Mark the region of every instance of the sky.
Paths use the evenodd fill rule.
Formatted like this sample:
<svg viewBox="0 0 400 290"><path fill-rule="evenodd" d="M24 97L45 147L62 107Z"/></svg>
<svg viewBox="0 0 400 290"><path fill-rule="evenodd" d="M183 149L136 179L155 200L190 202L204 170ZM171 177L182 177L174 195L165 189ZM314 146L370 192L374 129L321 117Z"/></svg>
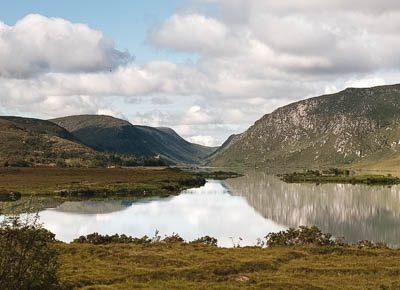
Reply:
<svg viewBox="0 0 400 290"><path fill-rule="evenodd" d="M392 0L325 0L180 0L164 1L158 0L136 1L121 0L107 1L42 1L0 1L0 114L47 118L79 114L105 114L128 120L134 124L171 127L189 141L211 146L219 145L231 134L243 132L259 118L288 103L310 97L339 91L347 87L366 87L400 82L400 2Z"/></svg>

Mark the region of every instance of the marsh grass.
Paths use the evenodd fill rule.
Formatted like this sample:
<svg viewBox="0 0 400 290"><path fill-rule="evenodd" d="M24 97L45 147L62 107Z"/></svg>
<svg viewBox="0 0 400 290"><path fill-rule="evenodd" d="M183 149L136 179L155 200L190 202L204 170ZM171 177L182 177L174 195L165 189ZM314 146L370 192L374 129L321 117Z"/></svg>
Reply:
<svg viewBox="0 0 400 290"><path fill-rule="evenodd" d="M351 174L349 170L343 170L334 168L329 170L323 171L313 170L309 170L302 172L296 172L279 175L280 179L288 183L318 183L316 184L325 183L343 183L354 184L377 185L393 185L400 184L400 178L390 175L374 175L370 174L366 175L357 175Z"/></svg>
<svg viewBox="0 0 400 290"><path fill-rule="evenodd" d="M78 289L239 289L316 289L327 288L396 289L400 287L399 275L400 271L400 251L365 241L352 245L331 242L331 236L320 232L317 228L302 228L281 232L278 240L298 241L294 243L285 242L262 247L257 246L251 247L219 248L215 246L217 241L211 237L204 237L191 242L186 242L177 234L162 238L156 232L154 237L133 238L122 235L105 236L94 234L79 238L70 244L56 242L53 235L45 230L38 231L36 237L42 237L42 243L34 244L35 255L29 255L29 261L33 263L26 265L40 272L22 271L37 279L34 285L28 278L16 281L25 281L23 287L15 288L9 286L2 289ZM32 241L32 234L24 231L17 233L26 239L18 239L26 244ZM12 260L16 251L12 249L5 256ZM5 268L10 269L10 262Z"/></svg>
<svg viewBox="0 0 400 290"><path fill-rule="evenodd" d="M102 236L103 242L99 243L81 238L79 242L56 245L61 254L61 266L59 275L63 286L67 288L96 289L102 288L113 289L201 289L205 288L210 289L283 289L358 288L400 288L398 276L400 272L400 250L389 249L385 244L362 241L354 245L347 244L340 240L334 239L331 235L323 233L316 227L301 227L266 236L262 246L225 248L216 247L217 240L210 237L204 237L191 242L186 242L177 234L162 239L157 232L153 238L145 237L128 241L131 237ZM96 234L95 240L98 241L100 235Z"/></svg>
<svg viewBox="0 0 400 290"><path fill-rule="evenodd" d="M5 168L0 168L0 193L12 193L21 198L14 200L0 201L0 214L20 213L24 212L25 204L28 199L36 204L35 211L48 207L56 206L65 201L73 200L124 198L137 199L157 196L162 197L179 194L184 189L205 185L205 179L194 174L176 169L163 167L155 168L132 168L126 169L120 168Z"/></svg>
<svg viewBox="0 0 400 290"><path fill-rule="evenodd" d="M352 288L400 288L399 274L400 270L400 251L387 249L360 249L354 246L343 247L335 246L303 246L262 248L256 247L228 248L219 248L202 244L180 243L151 243L146 245L130 244L113 244L103 245L81 244L60 244L56 246L61 253L60 260L62 266L59 273L62 285L67 288L97 289L101 288L112 289L218 289L266 289L271 288L285 289Z"/></svg>
<svg viewBox="0 0 400 290"><path fill-rule="evenodd" d="M131 168L127 169L121 168L48 168L44 167L34 168L0 168L0 191L14 192L18 192L24 195L56 195L60 193L76 192L87 190L105 190L117 192L123 190L143 190L147 188L151 191L156 189L165 192L171 191L171 188L176 189L184 187L200 185L199 184L205 181L194 174L171 168Z"/></svg>

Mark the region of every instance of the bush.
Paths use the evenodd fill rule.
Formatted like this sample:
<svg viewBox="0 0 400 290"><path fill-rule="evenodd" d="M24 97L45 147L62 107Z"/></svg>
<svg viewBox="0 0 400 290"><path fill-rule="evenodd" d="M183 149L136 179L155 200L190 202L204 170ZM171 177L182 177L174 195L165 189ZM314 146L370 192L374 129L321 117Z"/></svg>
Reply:
<svg viewBox="0 0 400 290"><path fill-rule="evenodd" d="M356 246L360 249L387 249L389 248L386 243L381 242L375 243L367 240L364 240L357 242Z"/></svg>
<svg viewBox="0 0 400 290"><path fill-rule="evenodd" d="M190 242L190 244L200 244L210 246L217 246L217 242L218 242L216 238L208 236L204 236L204 237L199 238Z"/></svg>
<svg viewBox="0 0 400 290"><path fill-rule="evenodd" d="M184 239L177 234L174 233L170 236L166 236L162 241L162 242L167 243L173 244L174 243L183 243L185 242Z"/></svg>
<svg viewBox="0 0 400 290"><path fill-rule="evenodd" d="M0 202L11 201L16 201L20 199L21 197L21 193L17 192L11 191L0 190Z"/></svg>
<svg viewBox="0 0 400 290"><path fill-rule="evenodd" d="M32 222L27 221L22 223L19 218L8 218L0 224L0 273L1 289L56 289L58 285L57 275L58 265L58 253L51 244L55 241L55 235L39 226L36 221Z"/></svg>
<svg viewBox="0 0 400 290"><path fill-rule="evenodd" d="M313 245L324 246L333 245L336 243L332 238L331 234L326 234L322 233L320 229L315 226L310 227L302 226L297 229L291 228L286 231L282 231L277 233L271 233L266 236L267 246L271 247L278 246L284 246L307 245Z"/></svg>
<svg viewBox="0 0 400 290"><path fill-rule="evenodd" d="M136 238L122 234L122 235L115 234L110 236L97 233L90 234L86 236L81 236L71 242L74 243L84 243L98 245L113 244L117 243L132 244L142 245L163 243L168 244L181 243L185 243L184 239L177 234L173 233L171 236L166 236L162 239L158 234L157 230L153 238L149 238L148 236L144 236L140 238ZM206 236L190 242L189 244L200 244L212 246L217 246L217 239L212 237Z"/></svg>
<svg viewBox="0 0 400 290"><path fill-rule="evenodd" d="M149 237L145 236L141 238L134 238L130 236L127 236L123 234L121 235L115 234L110 236L108 235L101 235L97 233L93 233L86 236L81 236L73 241L73 243L85 243L97 245L108 244L116 243L133 244L150 244L152 241Z"/></svg>

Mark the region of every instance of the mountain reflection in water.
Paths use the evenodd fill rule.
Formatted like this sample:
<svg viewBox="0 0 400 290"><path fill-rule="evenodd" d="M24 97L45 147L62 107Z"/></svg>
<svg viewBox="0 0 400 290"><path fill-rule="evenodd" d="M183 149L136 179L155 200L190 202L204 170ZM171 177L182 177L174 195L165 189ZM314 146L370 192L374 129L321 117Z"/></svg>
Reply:
<svg viewBox="0 0 400 290"><path fill-rule="evenodd" d="M262 216L275 222L290 227L296 227L300 225L316 225L325 232L329 232L336 236L344 236L348 242L355 242L361 240L385 241L392 246L398 247L400 243L400 186L389 187L342 184L324 184L320 185L308 184L288 184L281 181L277 178L261 172L252 172L243 177L227 180L225 184L233 195L245 197L249 204L257 210Z"/></svg>
<svg viewBox="0 0 400 290"><path fill-rule="evenodd" d="M40 212L40 220L46 228L56 234L56 238L65 241L70 241L78 236L96 232L103 234L112 234L117 233L140 237L146 235L152 237L157 229L161 236L177 233L187 240L192 240L207 235L217 238L220 246L231 246L238 243L242 237L241 245L254 245L258 238L263 238L266 234L284 229L285 228L263 217L247 203L246 198L231 195L225 186L220 181L208 181L204 187L187 190L180 195L167 198L149 200L130 203L114 201L93 201L71 202L65 203L58 207Z"/></svg>
<svg viewBox="0 0 400 290"><path fill-rule="evenodd" d="M180 195L167 198L156 198L139 201L119 200L66 202L54 208L40 212L40 219L44 226L56 234L56 238L65 241L70 241L75 238L95 232L103 234L123 234L139 237L146 235L152 237L157 229L161 236L177 233L187 240L192 240L207 235L217 238L220 246L231 246L242 238L241 245L255 245L257 238L264 238L268 233L302 225L315 225L325 232L331 233L335 236L344 236L349 243L361 240L383 241L394 247L400 247L400 187L396 186L391 187L335 184L316 185L312 184L287 184L275 177L261 172L251 172L242 177L223 181L208 181L204 187L183 191Z"/></svg>

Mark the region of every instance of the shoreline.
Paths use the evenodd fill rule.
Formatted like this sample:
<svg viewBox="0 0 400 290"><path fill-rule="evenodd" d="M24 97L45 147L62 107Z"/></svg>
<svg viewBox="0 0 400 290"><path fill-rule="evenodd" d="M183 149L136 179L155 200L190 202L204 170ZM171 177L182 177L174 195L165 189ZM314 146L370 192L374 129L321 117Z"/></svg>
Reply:
<svg viewBox="0 0 400 290"><path fill-rule="evenodd" d="M281 174L277 175L281 180L287 183L305 183L324 184L328 183L347 184L357 184L371 186L389 186L396 185L400 184L400 178L390 175L377 175L367 174L360 175L352 173L350 170L332 169L325 171L313 170L309 170L301 172L297 172Z"/></svg>
<svg viewBox="0 0 400 290"><path fill-rule="evenodd" d="M186 189L203 186L206 182L204 178L192 173L170 168L114 168L110 169L100 168L0 168L0 190L3 198L0 204L0 214L22 213L27 210L31 212L46 208L46 204L59 204L66 201L95 200L102 200L128 198L140 199L151 197L166 197L176 195Z"/></svg>

